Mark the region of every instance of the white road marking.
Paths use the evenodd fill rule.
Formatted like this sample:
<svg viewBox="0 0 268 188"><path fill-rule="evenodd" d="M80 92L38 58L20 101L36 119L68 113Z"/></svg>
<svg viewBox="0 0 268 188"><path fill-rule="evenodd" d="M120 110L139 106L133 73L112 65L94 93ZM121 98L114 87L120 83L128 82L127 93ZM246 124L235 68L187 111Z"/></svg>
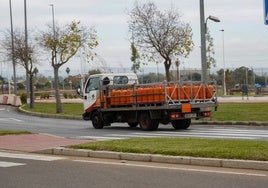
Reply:
<svg viewBox="0 0 268 188"><path fill-rule="evenodd" d="M18 163L8 162L0 161L0 167L5 167L3 168L18 166L27 165L24 163Z"/></svg>
<svg viewBox="0 0 268 188"><path fill-rule="evenodd" d="M251 176L264 177L268 177L268 175L264 174L250 173L246 173L230 171L226 171L210 170L190 168L175 167L157 166L149 165L135 164L123 163L109 162L97 161L79 160L73 160L77 162L90 163L108 165L116 165L123 166L138 167L149 168L160 169L175 170L184 171L197 172L214 173L221 174L238 175Z"/></svg>
<svg viewBox="0 0 268 188"><path fill-rule="evenodd" d="M120 137L124 136L122 135L121 135L117 137L102 136L79 136L74 138L79 139L87 139L100 140L104 140L102 141L107 140L112 140L121 139L125 139Z"/></svg>
<svg viewBox="0 0 268 188"><path fill-rule="evenodd" d="M113 133L100 136L79 136L75 138L85 139L106 140L124 139L129 138L137 138L141 137L145 138L156 137L186 137L207 138L219 138L240 139L246 139L250 140L263 139L268 139L268 130L250 130L228 129L220 129L217 128L213 129L209 129L205 130L203 129L199 129L175 131L166 131L144 132L140 131L136 132L131 132L124 134L113 134Z"/></svg>
<svg viewBox="0 0 268 188"><path fill-rule="evenodd" d="M13 118L0 118L0 121L11 121L9 120L13 121L22 122L24 121L19 119Z"/></svg>
<svg viewBox="0 0 268 188"><path fill-rule="evenodd" d="M30 154L26 154L12 153L0 152L0 157L7 158L8 158L25 159L41 161L52 161L66 159L63 157L58 157L50 156Z"/></svg>

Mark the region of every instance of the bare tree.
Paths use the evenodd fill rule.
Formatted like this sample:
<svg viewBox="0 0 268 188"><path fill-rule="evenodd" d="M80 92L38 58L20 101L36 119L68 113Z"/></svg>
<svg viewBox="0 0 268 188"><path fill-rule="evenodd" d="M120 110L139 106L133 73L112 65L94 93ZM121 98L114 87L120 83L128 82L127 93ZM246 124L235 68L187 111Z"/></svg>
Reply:
<svg viewBox="0 0 268 188"><path fill-rule="evenodd" d="M13 57L14 58L15 62L23 67L28 75L29 75L29 79L30 85L29 83L30 88L26 88L30 90L30 106L28 107L33 108L34 106L34 86L33 82L34 76L38 71L36 67L35 66L37 63L37 54L36 47L33 40L28 43L28 48L27 50L25 44L25 38L24 34L25 33L18 29L13 32L14 48L14 56L13 56L12 49L12 45L10 37L11 35L9 31L5 32L4 35L5 36L1 42L2 49L4 50L4 54L6 55L7 59L11 61ZM26 59L29 59L28 63L26 63ZM26 49L28 52L26 54ZM14 87L16 87L15 84Z"/></svg>
<svg viewBox="0 0 268 188"><path fill-rule="evenodd" d="M189 24L182 21L178 10L172 8L166 11L161 12L153 2L149 2L144 4L140 4L136 2L134 7L130 13L131 21L130 19L129 28L132 35L132 38L140 53L142 57L150 61L156 62L160 60L163 61L165 68L167 80L170 81L171 79L170 71L170 67L175 58L181 56L187 57L192 49L193 48L192 33L192 29Z"/></svg>
<svg viewBox="0 0 268 188"><path fill-rule="evenodd" d="M79 49L84 47L87 48L92 49L98 45L96 32L94 28L87 28L80 25L80 22L73 21L69 24L64 25L66 26L60 27L61 26L52 27L48 24L48 30L41 33L40 37L37 38L41 47L43 47L46 51L51 52L51 65L54 70L55 93L56 103L56 112L61 114L62 110L59 87L59 76L58 72L60 67L65 64L76 54Z"/></svg>

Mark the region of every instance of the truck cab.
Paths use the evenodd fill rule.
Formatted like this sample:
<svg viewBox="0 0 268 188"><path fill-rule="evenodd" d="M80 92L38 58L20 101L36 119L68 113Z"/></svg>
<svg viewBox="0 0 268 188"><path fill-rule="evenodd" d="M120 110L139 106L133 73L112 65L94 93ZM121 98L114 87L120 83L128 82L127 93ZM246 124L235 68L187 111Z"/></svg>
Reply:
<svg viewBox="0 0 268 188"><path fill-rule="evenodd" d="M101 91L106 92L108 87L111 86L116 86L118 87L128 85L138 84L138 79L136 74L132 73L118 73L116 74L99 74L91 75L87 80L83 91L84 109L83 119L86 120L90 120L91 113L96 106L97 108L100 104L100 93Z"/></svg>

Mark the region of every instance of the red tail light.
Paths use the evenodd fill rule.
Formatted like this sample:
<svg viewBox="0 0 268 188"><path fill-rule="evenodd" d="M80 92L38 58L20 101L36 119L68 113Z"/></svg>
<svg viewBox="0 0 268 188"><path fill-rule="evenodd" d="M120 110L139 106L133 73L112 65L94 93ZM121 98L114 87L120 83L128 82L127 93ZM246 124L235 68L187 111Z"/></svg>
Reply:
<svg viewBox="0 0 268 188"><path fill-rule="evenodd" d="M208 112L203 112L203 116L206 117L210 117L211 116L211 112L210 111Z"/></svg>

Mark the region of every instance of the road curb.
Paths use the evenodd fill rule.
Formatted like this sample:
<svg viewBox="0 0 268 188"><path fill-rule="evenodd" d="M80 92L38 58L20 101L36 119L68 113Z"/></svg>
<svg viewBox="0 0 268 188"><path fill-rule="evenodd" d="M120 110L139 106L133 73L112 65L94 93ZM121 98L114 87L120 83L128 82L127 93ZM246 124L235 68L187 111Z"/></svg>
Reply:
<svg viewBox="0 0 268 188"><path fill-rule="evenodd" d="M264 161L242 160L228 159L206 158L195 157L179 156L172 156L156 154L147 154L125 153L121 152L103 151L98 151L78 149L73 149L61 147L52 148L34 152L34 153L45 154L56 155L73 156L80 157L101 158L108 159L123 160L130 161L151 162L177 164L191 165L204 166L217 167L230 168L251 169L268 171L268 161Z"/></svg>
<svg viewBox="0 0 268 188"><path fill-rule="evenodd" d="M22 106L21 106L17 108L18 112L26 114L31 116L35 116L45 118L50 118L63 119L67 119L82 120L82 116L73 116L69 115L55 114L50 114L35 112L28 111L22 108Z"/></svg>

